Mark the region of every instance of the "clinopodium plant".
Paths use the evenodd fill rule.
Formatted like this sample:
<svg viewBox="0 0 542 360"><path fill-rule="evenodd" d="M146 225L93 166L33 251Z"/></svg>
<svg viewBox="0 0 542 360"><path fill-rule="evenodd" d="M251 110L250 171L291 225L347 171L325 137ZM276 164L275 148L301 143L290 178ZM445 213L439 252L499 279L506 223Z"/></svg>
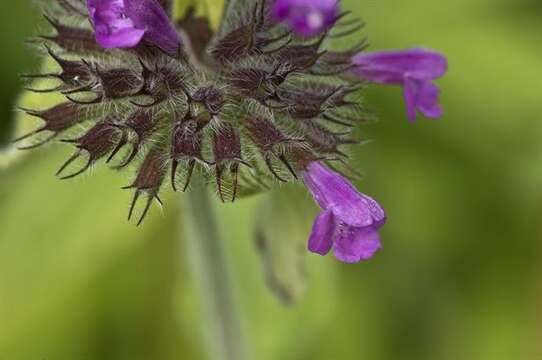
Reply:
<svg viewBox="0 0 542 360"><path fill-rule="evenodd" d="M332 248L339 261L356 262L370 258L381 246L378 231L386 220L385 212L376 200L357 191L346 178L357 173L349 164L345 146L359 144L352 130L370 118L361 104L363 90L368 83L403 85L409 120L415 120L417 111L433 119L443 114L438 102L438 89L431 81L445 74L448 65L441 54L425 49L366 53L367 43L360 33L364 24L342 8L337 0L251 0L227 2L220 26L214 31L207 20L188 10L182 19L174 19L172 0L49 0L44 8L44 16L51 26L51 32L32 41L41 51L58 65L58 71L42 74L23 75L26 79L47 78L54 80L52 88L32 88L36 92L60 92L66 99L52 108L22 110L42 120L42 126L17 139L23 149L35 148L56 139L73 146L73 153L56 172L62 180L82 174L100 160L117 169L135 169L132 183L125 188L135 191L128 218L134 215L139 199L146 198L138 217L141 224L154 200L161 203L159 194L168 181L174 190L187 191L192 178L212 184L222 201L234 201L237 197L269 188L275 182L302 181L322 209L314 224L308 247L311 251L325 256ZM346 37L359 39L354 46L340 47Z"/></svg>

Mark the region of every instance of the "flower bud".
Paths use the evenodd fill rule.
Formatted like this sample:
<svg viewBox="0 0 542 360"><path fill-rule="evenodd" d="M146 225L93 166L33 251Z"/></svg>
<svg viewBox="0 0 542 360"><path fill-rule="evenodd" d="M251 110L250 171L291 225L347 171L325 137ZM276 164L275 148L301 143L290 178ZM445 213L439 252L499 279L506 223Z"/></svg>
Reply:
<svg viewBox="0 0 542 360"><path fill-rule="evenodd" d="M126 189L135 189L134 196L129 211L128 220L131 219L136 205L141 193L147 193L147 201L143 211L137 224L138 226L143 222L154 199L161 205L164 205L158 194L166 174L167 170L167 161L163 155L163 150L159 145L155 145L149 152L145 158L139 169L135 181L129 186L123 188Z"/></svg>
<svg viewBox="0 0 542 360"><path fill-rule="evenodd" d="M215 115L221 112L225 103L224 94L214 86L209 86L202 88L198 89L192 97L192 100L202 103L210 114Z"/></svg>
<svg viewBox="0 0 542 360"><path fill-rule="evenodd" d="M14 140L14 142L18 142L43 132L51 132L51 134L44 140L38 143L20 148L21 149L31 149L43 145L55 137L62 132L85 120L81 107L70 102L64 102L49 109L40 111L21 108L25 112L30 115L41 119L45 123L37 129Z"/></svg>
<svg viewBox="0 0 542 360"><path fill-rule="evenodd" d="M52 18L45 16L47 20L53 27L56 31L56 35L42 36L40 38L51 41L63 49L69 51L74 51L84 53L100 52L100 46L97 44L91 31L84 29L65 25Z"/></svg>
<svg viewBox="0 0 542 360"><path fill-rule="evenodd" d="M77 150L61 167L55 175L60 176L69 165L82 155L86 155L88 159L85 165L79 170L69 175L63 176L60 179L69 179L78 176L87 170L94 162L107 155L113 148L119 139L120 131L108 120L99 122L91 128L82 136L73 140L63 140L63 142L71 143L75 145Z"/></svg>
<svg viewBox="0 0 542 360"><path fill-rule="evenodd" d="M208 120L201 116L197 117L193 117L189 113L185 118L175 124L173 128L171 139L171 153L172 165L171 180L173 189L176 191L176 175L179 161L184 160L188 162L187 174L183 191L185 191L188 187L197 161L206 163L202 156L202 134L200 130L208 123Z"/></svg>
<svg viewBox="0 0 542 360"><path fill-rule="evenodd" d="M217 188L220 198L224 203L224 195L222 177L224 171L228 166L232 177L232 202L235 201L237 192L238 185L239 165L243 164L249 167L251 166L242 159L242 154L240 138L233 128L233 127L227 124L223 124L213 136L213 146L212 150L214 155L215 169L215 173Z"/></svg>
<svg viewBox="0 0 542 360"><path fill-rule="evenodd" d="M61 80L63 84L50 90L44 90L28 89L35 92L66 91L78 88L90 82L92 77L91 69L88 63L84 61L76 61L63 59L57 55L48 47L46 47L48 53L51 58L54 59L61 69L60 73L35 74L29 75L22 75L23 78L31 79L40 78L55 78Z"/></svg>
<svg viewBox="0 0 542 360"><path fill-rule="evenodd" d="M109 163L118 152L118 151L128 143L130 132L135 136L131 141L132 150L129 154L117 168L123 168L131 163L139 152L142 146L155 131L159 118L152 110L144 109L139 109L130 114L126 121L117 125L122 132L122 136L116 148L112 153L108 160Z"/></svg>
<svg viewBox="0 0 542 360"><path fill-rule="evenodd" d="M253 16L249 18L249 22L226 34L225 36L218 40L211 50L211 54L215 60L222 64L227 64L234 60L250 56L276 52L285 46L290 42L289 37L289 32L285 32L278 36L270 37L266 32L269 28L269 22L267 18L267 10L265 1L255 3L253 11Z"/></svg>
<svg viewBox="0 0 542 360"><path fill-rule="evenodd" d="M288 159L289 151L293 148L302 146L303 140L290 138L285 135L267 119L253 117L246 120L246 128L253 143L257 145L261 152L261 155L264 160L267 167L277 180L284 182L288 182L285 178L279 174L273 165L273 159L278 159L287 169L294 178L297 178L297 174Z"/></svg>
<svg viewBox="0 0 542 360"><path fill-rule="evenodd" d="M87 92L92 91L95 95L94 99L90 100L79 100L69 96L68 99L73 102L79 104L93 104L101 102L107 99L117 99L140 95L145 84L141 75L130 69L119 68L107 69L102 69L95 65L93 72L95 79L93 82L79 88L63 92L67 95Z"/></svg>
<svg viewBox="0 0 542 360"><path fill-rule="evenodd" d="M322 56L326 53L325 51L319 52L319 50L326 36L321 36L316 42L306 45L290 45L285 47L277 53L278 58L284 63L288 64L293 67L303 69L307 68L311 68L318 60Z"/></svg>

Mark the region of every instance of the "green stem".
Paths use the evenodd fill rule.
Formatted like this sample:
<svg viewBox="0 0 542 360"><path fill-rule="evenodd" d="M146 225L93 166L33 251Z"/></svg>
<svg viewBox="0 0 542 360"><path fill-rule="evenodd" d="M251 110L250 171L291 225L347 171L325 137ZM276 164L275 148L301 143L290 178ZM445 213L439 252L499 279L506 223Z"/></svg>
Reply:
<svg viewBox="0 0 542 360"><path fill-rule="evenodd" d="M241 328L230 275L230 269L227 263L227 257L224 251L224 244L217 228L217 223L211 197L206 188L202 186L198 186L191 189L186 195L187 199L183 213L185 214L185 226L187 230L185 241L190 248L190 254L192 258L194 276L200 295L200 301L202 305L205 337L208 342L209 360L246 360L246 351L242 336Z"/></svg>

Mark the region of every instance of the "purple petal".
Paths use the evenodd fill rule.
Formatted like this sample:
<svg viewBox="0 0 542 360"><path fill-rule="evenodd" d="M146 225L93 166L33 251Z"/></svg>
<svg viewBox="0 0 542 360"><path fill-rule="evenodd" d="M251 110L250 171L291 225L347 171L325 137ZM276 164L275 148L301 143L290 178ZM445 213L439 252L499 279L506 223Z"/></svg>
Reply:
<svg viewBox="0 0 542 360"><path fill-rule="evenodd" d="M367 53L360 53L354 56L353 63L360 66L353 71L359 76L376 83L387 84L400 84L402 85L405 77L413 78L419 80L433 80L443 76L446 72L448 67L447 60L445 56L437 52L426 49L416 48L407 50L393 51L387 51Z"/></svg>
<svg viewBox="0 0 542 360"><path fill-rule="evenodd" d="M124 0L126 7L126 13L128 17L132 19L136 27L148 29L145 38L163 50L173 55L178 52L180 44L180 40L177 32L162 6L155 0Z"/></svg>
<svg viewBox="0 0 542 360"><path fill-rule="evenodd" d="M438 118L442 116L443 112L442 108L439 103L439 98L440 92L439 88L435 85L429 82L422 82L418 90L418 96L417 107L419 111L423 113L426 117L431 118Z"/></svg>
<svg viewBox="0 0 542 360"><path fill-rule="evenodd" d="M409 121L414 122L416 119L416 107L417 93L416 95L417 87L416 82L410 79L406 79L404 85L403 93L407 111L407 117Z"/></svg>
<svg viewBox="0 0 542 360"><path fill-rule="evenodd" d="M111 34L109 31L99 27L96 27L96 40L101 47L106 48L130 48L136 46L141 40L145 34L145 30L135 29L136 28L131 29L127 28L119 30Z"/></svg>
<svg viewBox="0 0 542 360"><path fill-rule="evenodd" d="M97 42L104 48L119 48L132 47L138 44L145 34L145 29L137 28L132 20L124 15L125 5L123 0L88 0L87 3L89 10L90 19L95 28L96 38Z"/></svg>
<svg viewBox="0 0 542 360"><path fill-rule="evenodd" d="M331 249L333 244L332 239L335 226L334 223L334 216L331 210L326 210L318 215L314 223L311 235L310 235L308 243L308 248L311 252L316 253L322 255L326 255Z"/></svg>
<svg viewBox="0 0 542 360"><path fill-rule="evenodd" d="M336 258L347 263L355 263L372 258L377 251L381 248L380 238L377 229L372 227L362 228L356 228L342 224L337 232L333 248Z"/></svg>
<svg viewBox="0 0 542 360"><path fill-rule="evenodd" d="M277 21L284 21L291 27L293 31L302 36L312 36L326 30L334 24L338 13L338 4L337 0L276 0L273 9L273 15Z"/></svg>
<svg viewBox="0 0 542 360"><path fill-rule="evenodd" d="M303 175L303 179L318 204L324 209L331 209L336 217L341 221L352 226L360 227L371 226L371 225L380 226L384 224L386 217L385 213L381 206L372 198L361 193L341 175L331 170L319 162L313 162L308 165L307 170Z"/></svg>
<svg viewBox="0 0 542 360"><path fill-rule="evenodd" d="M163 8L156 0L87 0L90 20L95 29L97 42L104 48L128 48L136 46L143 38L154 44L170 54L177 54L180 44L179 37Z"/></svg>
<svg viewBox="0 0 542 360"><path fill-rule="evenodd" d="M439 103L438 104L440 90L435 85L428 81L418 81L414 79L406 78L404 86L404 97L407 108L408 119L413 122L416 118L416 109L429 118L438 118L442 116L443 111Z"/></svg>

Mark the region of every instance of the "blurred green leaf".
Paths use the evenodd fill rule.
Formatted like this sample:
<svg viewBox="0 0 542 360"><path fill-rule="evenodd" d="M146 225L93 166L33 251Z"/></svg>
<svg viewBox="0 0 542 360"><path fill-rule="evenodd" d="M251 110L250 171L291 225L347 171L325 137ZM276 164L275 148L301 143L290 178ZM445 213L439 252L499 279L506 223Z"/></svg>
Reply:
<svg viewBox="0 0 542 360"><path fill-rule="evenodd" d="M65 97L59 93L37 93L25 90L20 95L17 104L17 109L22 108L40 110L49 108L65 100ZM13 138L17 138L39 127L41 121L35 117L28 115L25 111L18 110L15 112ZM4 169L6 169L28 153L28 151L21 151L17 150L18 144L11 144L4 148L0 148L0 172ZM41 89L54 86L54 80L42 79L33 80L28 86L32 88ZM53 60L49 59L44 62L39 71L42 73L54 72L58 70L58 66Z"/></svg>
<svg viewBox="0 0 542 360"><path fill-rule="evenodd" d="M53 168L64 161L66 154L62 149L33 153L6 172L0 174L0 200L0 295L0 355L20 359L49 358L62 359L103 358L99 352L114 354L122 349L119 342L114 349L107 347L107 342L124 339L130 344L140 343L140 352L132 350L124 358L138 359L159 358L172 358L167 353L183 343L182 334L170 320L178 311L172 306L177 288L186 282L171 274L178 274L180 261L177 248L176 208L174 200L169 202L165 217L161 216L158 208L153 208L144 225L138 228L126 220L126 213L132 194L119 189L127 180L104 168L97 170L87 179L65 182L60 181L53 176ZM129 274L137 271L132 283L126 283L126 275L122 275L116 283L108 284L108 275L118 266L125 266ZM149 307L150 312L164 319L151 325L152 317L138 315L142 308L152 304L163 307L164 315L158 315L158 308ZM122 322L140 321L133 332L128 333L121 327L118 331L111 327L115 318ZM157 344L166 341L172 342L169 348L156 349L158 356L145 357L153 341ZM124 297L135 291L134 298L106 298L100 305L99 292L108 293L115 292ZM140 260L122 265L123 260L141 251ZM162 331L168 326L173 339L167 340ZM96 347L83 350L89 342L96 341ZM140 326L149 326L148 333L137 330ZM111 314L98 315L107 308L111 308ZM158 331L163 336L151 338L153 331ZM149 304L141 303L140 296L146 297ZM28 339L32 337L32 346L24 346ZM137 294L136 286L141 286L141 294ZM184 348L190 352L190 345L185 343ZM154 272L155 277L149 277L148 271ZM126 320L119 318L125 312ZM63 339L60 343L52 339Z"/></svg>
<svg viewBox="0 0 542 360"><path fill-rule="evenodd" d="M198 17L205 17L209 19L212 28L216 30L220 23L222 15L224 10L225 0L176 0L174 10L176 20L183 18L187 11L192 8L195 9L195 15Z"/></svg>
<svg viewBox="0 0 542 360"><path fill-rule="evenodd" d="M264 275L270 289L284 304L292 304L298 301L306 291L307 283L307 277L305 259L307 255L306 244L307 232L310 228L311 216L306 216L311 205L303 190L296 186L286 186L281 188L269 191L260 198L255 219L254 238L256 247L261 257Z"/></svg>
<svg viewBox="0 0 542 360"><path fill-rule="evenodd" d="M0 13L0 22L2 25L2 50L3 56L0 57L0 72L2 75L2 82L0 86L0 149L4 146L8 145L12 135L13 125L13 112L16 99L20 90L20 83L19 74L38 64L37 57L23 45L26 38L35 34L35 26L41 15L34 7L31 1L20 1L15 5L10 6Z"/></svg>

